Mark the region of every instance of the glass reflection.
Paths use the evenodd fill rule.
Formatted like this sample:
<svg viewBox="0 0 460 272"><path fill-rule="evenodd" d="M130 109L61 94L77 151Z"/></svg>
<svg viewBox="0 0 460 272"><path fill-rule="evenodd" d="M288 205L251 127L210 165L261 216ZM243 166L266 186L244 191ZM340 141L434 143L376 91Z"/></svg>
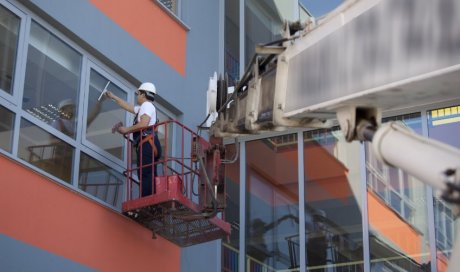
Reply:
<svg viewBox="0 0 460 272"><path fill-rule="evenodd" d="M378 161L369 145L366 143L366 163L369 221L369 235L371 266L371 271L430 271L430 248L428 230L428 222L426 202L426 186L400 169L387 166ZM392 121L400 121L417 133L422 134L420 113L383 119L383 122Z"/></svg>
<svg viewBox="0 0 460 272"><path fill-rule="evenodd" d="M239 156L234 144L230 145L227 145L225 151L227 161L231 163L225 163L225 181L227 197L226 199L225 220L231 224L231 232L230 239L227 244L224 239L222 251L222 271L238 271L239 237L240 222L239 218L240 200L239 194L240 186L239 187L240 181Z"/></svg>
<svg viewBox="0 0 460 272"><path fill-rule="evenodd" d="M123 137L121 137L117 134L112 133L112 129L113 125L119 122L124 122L126 118L126 112L119 107L114 103L107 103L105 95L99 101L98 99L109 81L104 77L95 71L91 70L90 78L87 113L86 126L86 139L117 158L122 160L125 142ZM128 94L111 82L106 88L122 99L126 101Z"/></svg>
<svg viewBox="0 0 460 272"><path fill-rule="evenodd" d="M7 93L12 94L13 90L14 68L15 68L17 51L18 43L18 39L20 24L20 18L11 12L1 5L0 6L0 89Z"/></svg>
<svg viewBox="0 0 460 272"><path fill-rule="evenodd" d="M304 132L304 142L305 206L306 250L307 271L363 271L362 213L363 209L361 199L360 144L355 142L351 143L346 142L341 132L336 129L330 130L319 130Z"/></svg>
<svg viewBox="0 0 460 272"><path fill-rule="evenodd" d="M1 106L0 107L0 148L8 152L11 152L12 148L13 132L14 124L14 120L15 116L14 113Z"/></svg>
<svg viewBox="0 0 460 272"><path fill-rule="evenodd" d="M239 1L229 0L225 0L225 65L225 71L228 75L229 79L229 86L235 85L235 81L239 79L239 27L240 29L239 20Z"/></svg>
<svg viewBox="0 0 460 272"><path fill-rule="evenodd" d="M47 123L70 137L75 138L76 128L81 65L82 56L52 34L33 21L31 26L26 68L23 103L23 109L42 121Z"/></svg>
<svg viewBox="0 0 460 272"><path fill-rule="evenodd" d="M299 215L298 206L298 161L297 134L286 135L248 142L246 150L246 171L247 181L246 247L248 271L276 271L298 267L298 248L299 228L298 219Z"/></svg>
<svg viewBox="0 0 460 272"><path fill-rule="evenodd" d="M66 182L71 183L72 165L74 153L74 148L68 144L43 130L25 119L22 119L21 122L19 144L18 153L18 157L55 176Z"/></svg>
<svg viewBox="0 0 460 272"><path fill-rule="evenodd" d="M451 254L452 248L456 235L458 235L457 231L460 226L460 221L455 222L454 213L451 206L441 199L441 198L433 194L435 219L435 229L437 256L437 270L441 272L446 271L448 259ZM460 106L451 106L444 108L431 110L427 112L428 120L428 129L429 137L460 149L460 140L457 134L460 130Z"/></svg>
<svg viewBox="0 0 460 272"><path fill-rule="evenodd" d="M284 20L283 16L284 10L288 13L294 11L292 0L277 1L273 0L262 1L254 0L245 0L245 5L245 62L247 66L255 52L256 45L278 40L281 36L281 31Z"/></svg>
<svg viewBox="0 0 460 272"><path fill-rule="evenodd" d="M121 208L124 185L124 176L86 154L82 152L80 157L79 178L78 185L80 189L100 199L105 202L118 208Z"/></svg>

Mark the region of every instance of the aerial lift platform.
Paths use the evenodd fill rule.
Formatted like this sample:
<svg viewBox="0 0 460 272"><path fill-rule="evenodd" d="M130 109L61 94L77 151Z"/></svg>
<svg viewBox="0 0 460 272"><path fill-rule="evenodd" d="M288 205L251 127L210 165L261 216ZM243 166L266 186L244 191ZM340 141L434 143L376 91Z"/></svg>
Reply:
<svg viewBox="0 0 460 272"><path fill-rule="evenodd" d="M224 221L225 195L223 159L225 155L223 145L216 143L212 144L175 120L159 123L152 128L162 133L164 137L162 157L152 164L138 166L133 155L134 148L131 135L126 135L128 150L128 164L125 172L127 188L126 200L122 205L122 213L149 229L153 231L153 238L159 235L180 246L184 247L226 237L230 234L230 224ZM153 194L141 197L142 180L140 176L142 167L152 167L152 174L155 164L158 169L158 176L154 177L152 181Z"/></svg>

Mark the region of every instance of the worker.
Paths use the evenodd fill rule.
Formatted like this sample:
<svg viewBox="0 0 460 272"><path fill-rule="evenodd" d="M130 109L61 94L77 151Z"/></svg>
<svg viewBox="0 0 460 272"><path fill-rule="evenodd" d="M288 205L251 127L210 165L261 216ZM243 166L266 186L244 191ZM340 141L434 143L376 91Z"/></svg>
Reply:
<svg viewBox="0 0 460 272"><path fill-rule="evenodd" d="M137 154L138 176L141 176L141 196L144 197L152 194L152 182L153 184L153 193L155 193L155 185L152 179L157 176L157 168L155 164L153 168L153 175L152 177L151 164L158 160L161 156L162 150L157 133L151 128L157 121L157 116L156 109L153 103L157 92L154 83L146 82L141 84L136 92L137 105L135 106L128 103L108 90L105 95L113 100L122 108L129 112L135 114L133 125L129 127L121 126L117 126L116 129L120 134L126 134L133 133L133 141L136 148Z"/></svg>

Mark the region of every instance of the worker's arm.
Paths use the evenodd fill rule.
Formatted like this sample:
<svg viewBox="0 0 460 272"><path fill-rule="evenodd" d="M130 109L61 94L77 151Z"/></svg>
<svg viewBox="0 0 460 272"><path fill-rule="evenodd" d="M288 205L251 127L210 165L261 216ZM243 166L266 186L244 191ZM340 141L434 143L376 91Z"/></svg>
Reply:
<svg viewBox="0 0 460 272"><path fill-rule="evenodd" d="M122 108L129 112L134 113L134 106L128 103L111 92L109 91L108 90L105 94L105 95L113 100Z"/></svg>
<svg viewBox="0 0 460 272"><path fill-rule="evenodd" d="M118 132L121 134L126 134L131 133L138 130L142 128L146 128L148 125L150 121L150 117L146 114L144 114L140 117L140 121L136 124L130 127L120 127L118 128Z"/></svg>

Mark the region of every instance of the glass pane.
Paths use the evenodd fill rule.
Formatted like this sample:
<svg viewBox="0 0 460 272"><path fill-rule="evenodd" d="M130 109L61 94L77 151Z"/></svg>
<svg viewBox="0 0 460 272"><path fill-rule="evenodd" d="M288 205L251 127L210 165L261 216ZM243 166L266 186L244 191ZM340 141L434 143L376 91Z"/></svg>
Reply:
<svg viewBox="0 0 460 272"><path fill-rule="evenodd" d="M250 0L245 0L245 39L246 37L245 46L245 63L247 67L255 52L256 45L265 43L277 40L281 38L281 32L284 21L283 14L283 10L291 11L295 10L293 5L298 3L296 1L288 0L278 1L272 0L268 1Z"/></svg>
<svg viewBox="0 0 460 272"><path fill-rule="evenodd" d="M404 172L403 173L403 189L405 197L412 198L411 190L410 189L412 185L411 184L411 180L408 174Z"/></svg>
<svg viewBox="0 0 460 272"><path fill-rule="evenodd" d="M15 115L12 112L1 106L0 107L0 148L8 152L11 152L12 148L13 132Z"/></svg>
<svg viewBox="0 0 460 272"><path fill-rule="evenodd" d="M246 242L247 264L251 271L275 271L298 267L299 259L299 242L298 179L298 161L297 134L275 137L248 142L246 150L247 203L246 213Z"/></svg>
<svg viewBox="0 0 460 272"><path fill-rule="evenodd" d="M159 0L161 3L173 13L177 15L178 11L178 0Z"/></svg>
<svg viewBox="0 0 460 272"><path fill-rule="evenodd" d="M390 204L393 209L400 214L402 214L401 207L401 199L394 191L390 191Z"/></svg>
<svg viewBox="0 0 460 272"><path fill-rule="evenodd" d="M123 193L124 188L125 190L124 181L125 179L123 175L110 168L104 164L96 160L85 153L81 153L80 159L79 178L78 186L82 190L100 199L105 202L118 208L121 208Z"/></svg>
<svg viewBox="0 0 460 272"><path fill-rule="evenodd" d="M370 180L368 180L368 196L369 234L371 265L371 271L430 271L430 250L428 232L428 223L426 201L426 186L412 177L395 168L384 166L389 171L384 171L381 176L387 185L381 189L386 190L386 198L381 199L371 187ZM408 115L386 118L384 122L395 120L401 121L416 132L421 134L421 121L420 114L408 114ZM373 164L377 162L370 146L366 143L366 169L368 173L375 173ZM401 185L400 180L405 181ZM403 187L404 193L400 192Z"/></svg>
<svg viewBox="0 0 460 272"><path fill-rule="evenodd" d="M31 27L26 68L23 103L23 109L35 116L40 120L49 124L58 130L75 139L76 128L81 65L82 56L35 22L32 22Z"/></svg>
<svg viewBox="0 0 460 272"><path fill-rule="evenodd" d="M438 271L446 271L447 259L451 255L452 245L455 240L456 235L458 235L457 231L460 226L460 223L457 219L457 223L452 217L452 207L442 200L438 196L434 195L435 210L435 217L437 260L437 265ZM458 136L460 129L460 106L454 106L438 109L431 110L427 112L428 120L428 129L429 137L445 143L460 149L460 140Z"/></svg>
<svg viewBox="0 0 460 272"><path fill-rule="evenodd" d="M20 24L20 18L5 8L4 6L0 5L0 89L12 95L13 90L13 86L14 70L16 62L17 49L18 45L18 39Z"/></svg>
<svg viewBox="0 0 460 272"><path fill-rule="evenodd" d="M43 130L37 126L22 118L21 122L19 144L18 157L57 177L64 181L71 183L72 165L74 154L74 148L68 144Z"/></svg>
<svg viewBox="0 0 460 272"><path fill-rule="evenodd" d="M404 217L408 222L413 223L414 223L413 220L413 209L408 203L404 202Z"/></svg>
<svg viewBox="0 0 460 272"><path fill-rule="evenodd" d="M222 271L238 271L239 237L240 222L239 218L240 200L239 194L240 186L240 169L239 155L233 163L225 164L225 180L227 196L226 203L227 205L225 211L225 220L231 224L232 231L228 243L224 241L222 251ZM226 146L226 159L231 160L232 161L238 154L234 144Z"/></svg>
<svg viewBox="0 0 460 272"><path fill-rule="evenodd" d="M99 102L98 99L108 82L108 80L97 72L91 69L87 111L86 130L86 139L93 143L102 149L122 160L125 142L124 138L117 134L112 133L112 127L119 122L125 123L126 115L126 111L120 108L117 104L110 101L104 95ZM109 90L122 99L126 101L127 97L127 93L111 82L107 88Z"/></svg>
<svg viewBox="0 0 460 272"><path fill-rule="evenodd" d="M397 168L391 167L390 168L388 171L389 176L389 180L391 188L397 192L400 192L400 186L399 175L399 171Z"/></svg>
<svg viewBox="0 0 460 272"><path fill-rule="evenodd" d="M239 47L239 30L240 26L239 22L239 1L229 0L225 0L225 72L228 74L229 80L228 86L235 86L235 81L239 79L239 68L240 70L239 56L240 52Z"/></svg>
<svg viewBox="0 0 460 272"><path fill-rule="evenodd" d="M362 213L363 209L361 199L360 148L360 144L356 142L350 143L346 142L340 131L335 130L318 130L304 133L305 140L304 149L305 195L305 210L307 265L307 271L363 271Z"/></svg>

